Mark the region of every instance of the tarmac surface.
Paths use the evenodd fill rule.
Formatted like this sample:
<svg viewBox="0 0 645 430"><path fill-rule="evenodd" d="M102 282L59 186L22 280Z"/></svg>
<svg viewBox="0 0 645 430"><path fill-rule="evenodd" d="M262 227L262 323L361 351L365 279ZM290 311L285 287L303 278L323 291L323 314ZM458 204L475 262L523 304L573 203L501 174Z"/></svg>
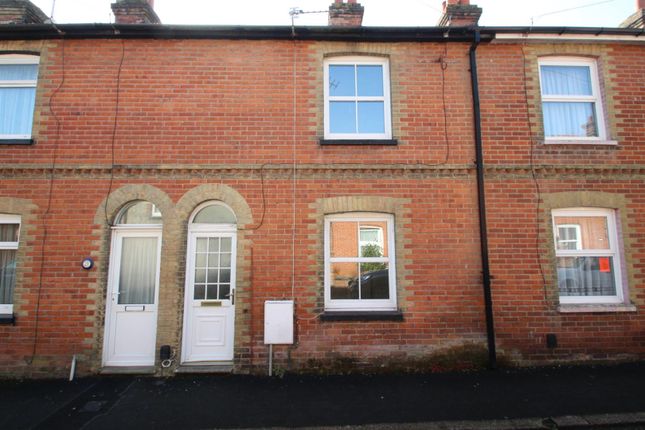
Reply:
<svg viewBox="0 0 645 430"><path fill-rule="evenodd" d="M172 378L135 377L129 376L81 378L70 382L62 380L0 380L0 429L134 429L173 428L177 429L322 427L327 428L360 428L366 430L409 429L501 429L618 428L645 429L645 362L609 366L558 367L433 374L318 376L288 375L274 378L243 375L178 375Z"/></svg>

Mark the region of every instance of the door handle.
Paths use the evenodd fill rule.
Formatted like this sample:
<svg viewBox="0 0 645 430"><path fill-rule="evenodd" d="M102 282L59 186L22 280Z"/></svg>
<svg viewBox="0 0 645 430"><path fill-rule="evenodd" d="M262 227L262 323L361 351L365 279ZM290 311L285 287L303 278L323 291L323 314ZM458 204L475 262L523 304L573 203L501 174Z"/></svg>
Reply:
<svg viewBox="0 0 645 430"><path fill-rule="evenodd" d="M235 289L233 288L229 294L225 296L228 297L230 299L231 303L231 305L234 305L235 299Z"/></svg>

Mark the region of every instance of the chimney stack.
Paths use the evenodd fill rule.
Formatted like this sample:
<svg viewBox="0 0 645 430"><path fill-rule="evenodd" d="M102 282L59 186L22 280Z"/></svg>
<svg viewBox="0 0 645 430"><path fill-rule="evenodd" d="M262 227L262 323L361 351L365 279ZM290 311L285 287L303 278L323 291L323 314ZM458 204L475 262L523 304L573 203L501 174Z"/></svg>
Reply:
<svg viewBox="0 0 645 430"><path fill-rule="evenodd" d="M482 13L482 9L475 5L470 5L469 0L447 0L442 3L443 8L442 15L438 23L438 26L476 26Z"/></svg>
<svg viewBox="0 0 645 430"><path fill-rule="evenodd" d="M115 17L115 24L159 24L160 20L153 8L154 4L154 0L117 0L116 3L110 4Z"/></svg>
<svg viewBox="0 0 645 430"><path fill-rule="evenodd" d="M620 27L627 28L636 28L645 29L645 0L636 0L636 12L630 16L624 21L620 25Z"/></svg>
<svg viewBox="0 0 645 430"><path fill-rule="evenodd" d="M345 2L342 0L336 0L329 8L328 25L334 27L360 27L362 23L364 11L364 7L354 0L348 0Z"/></svg>
<svg viewBox="0 0 645 430"><path fill-rule="evenodd" d="M36 6L28 0L0 0L0 24L41 24L51 22L49 18Z"/></svg>

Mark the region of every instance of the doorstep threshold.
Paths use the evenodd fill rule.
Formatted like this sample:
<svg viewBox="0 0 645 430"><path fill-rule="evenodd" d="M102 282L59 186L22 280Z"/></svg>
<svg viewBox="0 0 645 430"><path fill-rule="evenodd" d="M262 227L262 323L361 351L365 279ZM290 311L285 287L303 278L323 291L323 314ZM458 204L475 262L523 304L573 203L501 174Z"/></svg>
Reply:
<svg viewBox="0 0 645 430"><path fill-rule="evenodd" d="M193 363L182 363L175 369L175 373L232 373L234 368L233 362L195 362Z"/></svg>
<svg viewBox="0 0 645 430"><path fill-rule="evenodd" d="M112 374L116 375L123 374L143 374L148 375L157 373L155 366L106 366L101 369L99 373L108 375Z"/></svg>

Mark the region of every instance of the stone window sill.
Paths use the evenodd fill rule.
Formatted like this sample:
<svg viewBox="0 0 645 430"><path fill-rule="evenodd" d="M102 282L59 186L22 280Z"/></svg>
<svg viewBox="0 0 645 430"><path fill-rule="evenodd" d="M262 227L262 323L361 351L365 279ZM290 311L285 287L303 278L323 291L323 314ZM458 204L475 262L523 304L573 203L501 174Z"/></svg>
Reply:
<svg viewBox="0 0 645 430"><path fill-rule="evenodd" d="M320 320L323 321L403 321L403 312L396 310L398 311L326 311L320 315Z"/></svg>
<svg viewBox="0 0 645 430"><path fill-rule="evenodd" d="M609 313L632 312L636 312L637 310L636 306L631 304L563 304L558 306L558 311L561 313Z"/></svg>

